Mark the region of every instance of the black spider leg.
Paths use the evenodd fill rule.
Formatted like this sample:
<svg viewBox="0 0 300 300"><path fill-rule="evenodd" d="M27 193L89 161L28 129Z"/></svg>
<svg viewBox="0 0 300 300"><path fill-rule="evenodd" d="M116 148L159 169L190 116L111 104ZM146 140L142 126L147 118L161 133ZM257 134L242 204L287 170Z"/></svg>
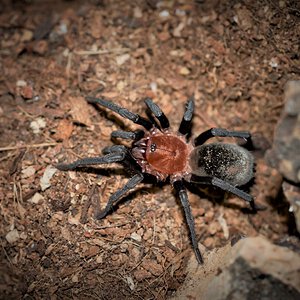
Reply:
<svg viewBox="0 0 300 300"><path fill-rule="evenodd" d="M187 101L186 105L186 109L181 122L178 130L181 134L185 135L190 133L191 123L192 121L195 104L194 103L194 97L192 97Z"/></svg>
<svg viewBox="0 0 300 300"><path fill-rule="evenodd" d="M81 159L69 164L60 164L56 166L59 170L65 171L73 170L79 167L83 167L92 165L103 164L107 164L116 162L123 163L129 166L131 163L130 156L126 147L122 145L115 145L107 148L102 151L107 154L102 157L97 157L87 158ZM96 219L101 219L105 217L110 211L113 207L114 203L115 203L130 190L132 189L139 183L143 180L144 176L137 169L134 176L128 180L128 181L124 186L116 192L110 197L106 206L104 210L96 215ZM133 166L131 169L135 168Z"/></svg>
<svg viewBox="0 0 300 300"><path fill-rule="evenodd" d="M147 106L151 111L153 114L158 120L162 129L164 129L169 128L170 124L168 119L159 107L159 106L152 101L152 99L148 98L147 97L144 101Z"/></svg>
<svg viewBox="0 0 300 300"><path fill-rule="evenodd" d="M92 157L80 159L71 163L67 164L60 164L56 165L56 168L62 171L68 171L73 170L79 167L86 167L91 165L106 164L123 161L126 156L126 152L112 152L102 157Z"/></svg>
<svg viewBox="0 0 300 300"><path fill-rule="evenodd" d="M114 153L118 153L122 152L122 153L126 154L128 150L126 147L127 146L121 145L111 145L113 146L108 146L102 149L102 154L107 155L105 154Z"/></svg>
<svg viewBox="0 0 300 300"><path fill-rule="evenodd" d="M113 131L111 134L111 138L119 138L126 139L137 140L141 139L144 135L144 131L142 130L137 130L133 132L124 131L120 130L116 131Z"/></svg>
<svg viewBox="0 0 300 300"><path fill-rule="evenodd" d="M189 181L195 183L211 184L212 185L220 188L225 191L229 192L239 197L247 202L249 202L251 207L254 212L257 210L255 205L254 198L249 194L245 192L225 181L216 177L214 177L198 176L193 174L190 179Z"/></svg>
<svg viewBox="0 0 300 300"><path fill-rule="evenodd" d="M178 193L182 206L184 210L185 217L187 222L190 233L192 244L196 258L199 264L203 264L203 259L200 251L198 245L196 236L195 229L194 219L192 215L189 202L187 193L182 180L178 180L173 183L173 186L177 193Z"/></svg>
<svg viewBox="0 0 300 300"><path fill-rule="evenodd" d="M102 99L100 98L90 97L86 97L86 99L89 103L98 104L115 112L121 116L132 121L133 122L142 126L146 129L149 130L153 127L154 124L148 120L144 118L137 114L131 112L125 108L123 108L107 100Z"/></svg>
<svg viewBox="0 0 300 300"><path fill-rule="evenodd" d="M137 162L133 158L129 151L127 147L123 145L112 145L114 146L104 147L106 148L102 149L102 153L105 154L119 152L123 152L125 153L125 157L123 161L120 161L124 168L129 174L134 175L138 173L141 173L141 169Z"/></svg>
<svg viewBox="0 0 300 300"><path fill-rule="evenodd" d="M219 128L212 128L206 131L205 131L195 138L194 142L195 146L198 146L203 144L209 139L213 137L234 137L246 139L247 143L249 142L250 144L251 140L251 135L249 132L243 131L229 131L225 129Z"/></svg>
<svg viewBox="0 0 300 300"><path fill-rule="evenodd" d="M109 198L105 208L100 212L96 214L95 218L100 219L104 218L112 209L115 203L119 201L126 193L132 189L145 178L139 170L139 167L133 159L125 145L115 145L104 148L102 151L103 154L124 153L124 159L120 162L125 168L128 172L134 174L123 187L113 194Z"/></svg>
<svg viewBox="0 0 300 300"><path fill-rule="evenodd" d="M126 193L132 189L143 180L144 176L139 172L134 175L134 176L130 178L124 186L116 192L110 196L106 205L106 206L103 211L99 212L95 217L97 220L104 218L112 209L115 203L119 201Z"/></svg>

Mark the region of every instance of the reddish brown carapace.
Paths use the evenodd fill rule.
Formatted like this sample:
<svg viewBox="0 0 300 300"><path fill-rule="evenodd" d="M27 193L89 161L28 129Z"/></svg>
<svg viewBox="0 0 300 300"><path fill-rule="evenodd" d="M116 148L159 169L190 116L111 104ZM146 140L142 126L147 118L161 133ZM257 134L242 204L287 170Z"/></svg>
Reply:
<svg viewBox="0 0 300 300"><path fill-rule="evenodd" d="M160 180L164 180L169 176L183 175L188 172L189 166L188 161L189 155L193 147L188 143L186 142L185 138L175 133L168 131L162 132L154 128L150 133L141 140L135 144L135 146L131 152L144 171L155 176Z"/></svg>

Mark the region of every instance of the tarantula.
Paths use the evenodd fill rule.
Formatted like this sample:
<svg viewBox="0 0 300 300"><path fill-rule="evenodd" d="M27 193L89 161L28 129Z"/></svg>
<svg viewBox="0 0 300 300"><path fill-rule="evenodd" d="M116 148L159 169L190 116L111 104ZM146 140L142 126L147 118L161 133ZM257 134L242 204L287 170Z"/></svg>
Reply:
<svg viewBox="0 0 300 300"><path fill-rule="evenodd" d="M177 193L181 202L184 212L196 258L199 264L204 263L197 242L194 223L185 186L185 182L209 184L231 193L250 203L251 207L255 211L254 197L236 187L245 185L253 178L254 160L250 152L238 145L226 143L212 143L203 145L207 140L213 137L235 137L244 139L251 144L251 136L249 132L239 131L230 131L220 128L212 128L200 134L191 143L187 137L190 131L194 106L193 96L187 101L185 111L177 132L170 129L168 119L159 107L149 98L145 99L145 103L157 120L151 118L147 119L113 103L102 98L86 97L89 103L98 104L145 128L145 130L138 130L133 132L123 131L113 131L110 137L133 140L132 147L128 148L123 145L113 145L102 150L104 156L98 157L83 158L69 164L58 164L57 169L64 171L73 170L79 167L102 164L120 163L133 175L123 187L111 195L104 210L96 215L96 219L102 219L111 211L113 207L128 191L132 189L143 180L146 174L154 176L159 181L169 180Z"/></svg>

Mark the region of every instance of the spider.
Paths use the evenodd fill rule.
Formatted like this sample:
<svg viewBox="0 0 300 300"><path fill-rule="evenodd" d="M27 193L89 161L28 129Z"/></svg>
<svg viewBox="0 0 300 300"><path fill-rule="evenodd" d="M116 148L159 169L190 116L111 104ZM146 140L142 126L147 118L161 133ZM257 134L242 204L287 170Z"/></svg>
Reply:
<svg viewBox="0 0 300 300"><path fill-rule="evenodd" d="M113 131L110 137L133 140L131 148L121 145L115 145L102 149L104 156L84 158L68 164L58 164L57 169L64 171L74 170L78 168L93 165L116 163L120 163L132 176L124 186L111 195L104 209L94 217L101 220L111 212L114 206L126 193L134 188L144 179L146 174L151 176L162 182L168 180L175 190L181 202L188 227L195 256L199 264L203 264L203 259L199 249L196 237L194 221L191 211L187 193L185 186L187 182L212 185L237 196L250 203L254 212L256 207L252 196L237 187L248 183L254 177L254 158L249 151L235 144L215 142L203 145L207 140L213 137L234 137L243 139L251 144L251 136L249 132L241 131L230 131L220 128L212 128L201 133L191 142L188 138L190 131L194 107L194 101L193 96L187 101L184 114L178 130L174 131L170 129L169 120L158 106L149 98L145 98L145 104L156 119L151 118L147 119L103 98L87 97L88 102L102 106L139 125L143 126L146 130L126 131Z"/></svg>

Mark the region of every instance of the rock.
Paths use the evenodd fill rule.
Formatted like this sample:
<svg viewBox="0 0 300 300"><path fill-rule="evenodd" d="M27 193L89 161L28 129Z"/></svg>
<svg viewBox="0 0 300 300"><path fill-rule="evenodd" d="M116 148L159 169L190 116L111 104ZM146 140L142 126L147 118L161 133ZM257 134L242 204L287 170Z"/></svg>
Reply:
<svg viewBox="0 0 300 300"><path fill-rule="evenodd" d="M126 276L125 279L129 287L132 291L135 289L135 285L133 280L132 277L128 276Z"/></svg>
<svg viewBox="0 0 300 300"><path fill-rule="evenodd" d="M138 242L141 242L142 239L140 235L134 232L131 234L131 238L134 240Z"/></svg>
<svg viewBox="0 0 300 300"><path fill-rule="evenodd" d="M17 229L14 229L10 231L6 234L6 239L8 242L8 243L12 244L18 241L20 237L19 233L18 233Z"/></svg>
<svg viewBox="0 0 300 300"><path fill-rule="evenodd" d="M266 153L266 159L269 165L277 169L286 181L282 185L285 197L290 204L290 207L294 214L298 232L300 232L300 206L299 202L300 196L300 191L299 187L300 179L300 153L299 149L300 145L300 81L289 81L286 86L285 93L286 102L280 119L274 134L274 142L271 150Z"/></svg>
<svg viewBox="0 0 300 300"><path fill-rule="evenodd" d="M31 121L30 126L30 127L32 130L34 134L36 134L40 133L41 129L45 128L46 126L46 122L44 118L40 117L36 118L35 120Z"/></svg>
<svg viewBox="0 0 300 300"><path fill-rule="evenodd" d="M184 75L185 76L190 74L190 70L186 67L181 67L180 69L179 67L179 72L177 72L181 75Z"/></svg>
<svg viewBox="0 0 300 300"><path fill-rule="evenodd" d="M188 266L188 275L183 285L177 292L173 299L201 299L205 300L212 299L216 300L231 299L237 299L241 300L246 299L299 299L300 295L300 255L287 248L274 245L263 237L256 237L252 238L247 238L239 241L233 247L229 244L222 248L213 250L213 251L204 255L204 265L199 267L193 257Z"/></svg>
<svg viewBox="0 0 300 300"><path fill-rule="evenodd" d="M56 168L51 165L49 165L45 170L45 171L41 179L40 178L40 182L41 190L43 191L50 187L51 185L50 181L52 177L55 173L57 170Z"/></svg>
<svg viewBox="0 0 300 300"><path fill-rule="evenodd" d="M38 193L35 193L33 197L28 200L28 202L34 204L38 204L44 200L44 198L41 194L37 192Z"/></svg>
<svg viewBox="0 0 300 300"><path fill-rule="evenodd" d="M121 55L116 57L116 61L117 65L121 66L122 65L128 60L130 59L130 55L126 53L127 54L123 54Z"/></svg>
<svg viewBox="0 0 300 300"><path fill-rule="evenodd" d="M34 175L36 171L36 169L32 166L28 166L28 167L24 169L23 168L21 172L22 174L22 178L28 178Z"/></svg>
<svg viewBox="0 0 300 300"><path fill-rule="evenodd" d="M268 152L266 158L269 164L273 167L277 168L285 178L295 183L300 183L300 153L299 149L300 141L300 81L290 81L286 86L285 93L286 103L282 114L275 131L274 139L274 143L271 151Z"/></svg>
<svg viewBox="0 0 300 300"><path fill-rule="evenodd" d="M135 18L141 18L143 17L143 13L140 7L136 6L135 8L134 6L133 14Z"/></svg>
<svg viewBox="0 0 300 300"><path fill-rule="evenodd" d="M290 211L293 212L294 216L295 216L295 220L297 228L297 231L300 233L300 187L298 186L293 185L287 182L282 183L282 187L284 195L289 203L290 203Z"/></svg>
<svg viewBox="0 0 300 300"><path fill-rule="evenodd" d="M33 32L29 30L25 29L25 31L24 29L21 37L20 40L22 42L28 42L32 40L33 36Z"/></svg>

